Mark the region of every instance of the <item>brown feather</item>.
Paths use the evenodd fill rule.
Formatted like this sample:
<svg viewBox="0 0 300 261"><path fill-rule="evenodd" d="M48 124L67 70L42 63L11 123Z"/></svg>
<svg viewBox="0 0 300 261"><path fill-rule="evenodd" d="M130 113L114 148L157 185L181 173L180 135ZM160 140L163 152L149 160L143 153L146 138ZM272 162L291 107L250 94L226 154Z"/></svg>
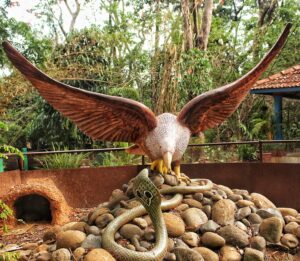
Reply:
<svg viewBox="0 0 300 261"><path fill-rule="evenodd" d="M283 32L275 44L269 52L252 70L242 77L234 82L213 90L209 91L194 98L183 107L177 118L178 121L190 129L193 134L197 133L206 129L214 127L221 123L233 113L237 109L239 105L246 96L250 89L263 73L284 45L289 33L292 24L287 24Z"/></svg>
<svg viewBox="0 0 300 261"><path fill-rule="evenodd" d="M86 134L96 140L135 142L145 137L149 131L153 130L157 125L157 121L153 112L147 107L141 103L129 99L101 94L87 91L70 86L59 82L49 77L34 66L23 56L8 42L3 42L3 47L8 57L16 68L34 85L44 99L45 99L57 110L70 119Z"/></svg>

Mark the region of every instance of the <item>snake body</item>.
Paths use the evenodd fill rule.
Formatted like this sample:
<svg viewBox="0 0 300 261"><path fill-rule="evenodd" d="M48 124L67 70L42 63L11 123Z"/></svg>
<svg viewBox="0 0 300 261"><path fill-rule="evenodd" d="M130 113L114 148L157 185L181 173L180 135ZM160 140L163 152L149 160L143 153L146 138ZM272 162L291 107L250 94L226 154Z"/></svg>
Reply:
<svg viewBox="0 0 300 261"><path fill-rule="evenodd" d="M143 169L134 180L133 187L133 191L136 197L141 203L142 205L136 207L119 216L109 223L102 236L102 247L108 251L119 260L124 261L158 261L163 259L167 251L168 235L162 214L162 210L169 210L179 205L183 198L183 194L187 194L205 191L211 189L213 185L210 180L198 179L192 179L193 182L201 182L205 181L206 185L192 186L176 186L160 190L158 190L148 177L148 169ZM115 242L114 236L118 229L135 218L146 214L148 213L154 226L156 241L154 248L146 252L139 252L124 248ZM175 194L171 199L161 202L161 198L160 194Z"/></svg>

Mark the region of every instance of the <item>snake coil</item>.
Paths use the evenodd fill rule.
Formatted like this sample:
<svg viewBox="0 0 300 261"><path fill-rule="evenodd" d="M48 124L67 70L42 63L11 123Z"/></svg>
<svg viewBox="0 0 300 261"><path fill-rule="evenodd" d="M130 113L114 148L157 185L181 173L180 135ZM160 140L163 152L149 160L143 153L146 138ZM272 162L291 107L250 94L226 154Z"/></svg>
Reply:
<svg viewBox="0 0 300 261"><path fill-rule="evenodd" d="M168 235L162 214L162 210L169 210L179 205L183 198L183 194L189 194L199 192L201 192L212 189L213 184L210 180L204 179L192 179L191 182L205 182L205 185L193 186L176 186L160 190L158 190L148 177L148 169L143 169L134 180L133 185L133 191L136 197L141 203L143 204L127 211L110 222L106 228L102 236L102 246L115 257L119 260L124 261L159 261L163 259L167 251ZM147 214L148 213L154 226L156 241L154 247L150 251L144 252L139 252L124 248L118 244L116 242L114 238L115 234L119 229L121 227L135 218ZM175 194L171 199L161 202L161 198L160 194Z"/></svg>

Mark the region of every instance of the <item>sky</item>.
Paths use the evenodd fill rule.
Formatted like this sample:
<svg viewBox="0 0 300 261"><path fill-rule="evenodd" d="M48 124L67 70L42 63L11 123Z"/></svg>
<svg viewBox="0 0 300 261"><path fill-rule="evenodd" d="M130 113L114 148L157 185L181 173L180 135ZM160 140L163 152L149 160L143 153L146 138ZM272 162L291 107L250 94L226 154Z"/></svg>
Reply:
<svg viewBox="0 0 300 261"><path fill-rule="evenodd" d="M40 21L36 16L34 12L32 11L39 2L38 0L12 0L13 6L8 8L8 16L14 18L19 21L27 23L35 29L42 32L46 35L50 32L45 28L41 28ZM83 7L76 21L75 26L76 29L81 29L91 24L99 24L101 21L101 19L96 19L96 12L99 13L99 7L95 6L97 5L92 3ZM71 21L71 17L68 12L64 4L62 4L63 13L65 14L64 19L66 29ZM95 5L92 8L91 5ZM74 2L71 0L70 3Z"/></svg>

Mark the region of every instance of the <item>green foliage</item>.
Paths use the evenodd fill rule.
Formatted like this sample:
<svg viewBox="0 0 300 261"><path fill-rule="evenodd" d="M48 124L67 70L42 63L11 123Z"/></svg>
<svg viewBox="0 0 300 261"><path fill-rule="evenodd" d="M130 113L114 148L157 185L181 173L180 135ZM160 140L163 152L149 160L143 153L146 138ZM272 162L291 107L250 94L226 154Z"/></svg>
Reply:
<svg viewBox="0 0 300 261"><path fill-rule="evenodd" d="M49 169L59 169L76 168L80 168L84 162L88 157L89 154L84 154L80 153L78 154L64 153L61 153L57 154L50 154L42 157L38 159L39 163L41 164L42 168Z"/></svg>
<svg viewBox="0 0 300 261"><path fill-rule="evenodd" d="M6 157L5 153L14 153L16 154L23 159L24 158L22 152L16 148L10 145L2 144L0 142L0 158L2 158L7 159L7 155ZM8 127L5 123L0 121L0 134L2 134L4 132L8 132Z"/></svg>
<svg viewBox="0 0 300 261"><path fill-rule="evenodd" d="M1 145L0 148L0 158L8 159L7 158L7 156L3 153L14 153L18 155L19 157L23 158L23 155L21 151L14 147L9 145Z"/></svg>
<svg viewBox="0 0 300 261"><path fill-rule="evenodd" d="M141 156L127 153L128 152L122 151L111 151L113 152L109 152L101 153L97 154L93 163L94 166L113 166L132 165L137 165L141 163ZM129 144L125 142L120 142L112 144L115 147L124 148L128 148Z"/></svg>
<svg viewBox="0 0 300 261"><path fill-rule="evenodd" d="M8 232L8 230L7 223L6 223L9 218L12 217L13 213L11 209L1 200L0 201L0 223L4 224L3 225L3 229L2 227L4 233Z"/></svg>
<svg viewBox="0 0 300 261"><path fill-rule="evenodd" d="M182 102L186 102L192 98L211 89L212 85L212 80L210 75L212 68L209 60L204 52L198 49L194 48L186 52L181 55L181 60L179 61L182 78L179 85L180 96L186 99L182 99Z"/></svg>
<svg viewBox="0 0 300 261"><path fill-rule="evenodd" d="M3 261L12 261L19 260L20 254L19 252L4 252L6 253L2 253L0 256L0 260Z"/></svg>
<svg viewBox="0 0 300 261"><path fill-rule="evenodd" d="M129 154L125 152L107 152L99 154L99 161L95 162L95 165L98 166L116 166L133 165L137 165L141 163L141 156L140 156Z"/></svg>
<svg viewBox="0 0 300 261"><path fill-rule="evenodd" d="M238 151L239 159L243 161L254 161L258 159L257 154L257 147L252 145L243 144L238 146Z"/></svg>
<svg viewBox="0 0 300 261"><path fill-rule="evenodd" d="M234 161L235 157L235 151L229 150L224 150L224 148L220 147L204 147L204 153L206 161L211 162L218 162L222 163L226 162L230 162Z"/></svg>
<svg viewBox="0 0 300 261"><path fill-rule="evenodd" d="M70 85L87 90L139 100L157 112L165 111L170 109L174 112L178 112L186 102L197 95L235 80L251 69L273 44L286 23L293 22L294 26L285 47L263 76L267 76L299 63L300 51L299 5L297 0L280 1L270 21L258 28L258 19L259 9L256 2L248 0L244 1L228 0L214 8L211 30L207 52L194 48L186 52L183 47L182 13L179 1L160 1L157 7L157 1L87 1L95 4L94 9L97 19L96 25L88 25L82 30L66 30L65 36L61 39L59 24L65 18L54 16L59 4L64 5L65 1L40 1L34 9L43 32L32 29L30 25L16 20L7 16L8 5L1 1L0 6L0 41L8 39L27 57L52 77ZM0 76L0 120L6 124L4 129L0 126L0 144L7 144L17 147L25 147L29 142L34 150L51 149L52 144L69 149L103 147L108 146L101 142L95 142L83 134L74 124L63 117L41 98L19 74L14 71L0 47L0 60L5 77ZM250 96L227 121L217 128L206 131L206 141L229 141L272 138L272 100ZM299 102L285 100L283 117L284 137L291 139L300 137ZM115 156L119 154L107 154L103 160L105 164L117 164L134 160L131 156ZM199 28L203 6L199 4ZM218 156L218 150L209 152L210 156ZM81 7L90 8L85 0Z"/></svg>

